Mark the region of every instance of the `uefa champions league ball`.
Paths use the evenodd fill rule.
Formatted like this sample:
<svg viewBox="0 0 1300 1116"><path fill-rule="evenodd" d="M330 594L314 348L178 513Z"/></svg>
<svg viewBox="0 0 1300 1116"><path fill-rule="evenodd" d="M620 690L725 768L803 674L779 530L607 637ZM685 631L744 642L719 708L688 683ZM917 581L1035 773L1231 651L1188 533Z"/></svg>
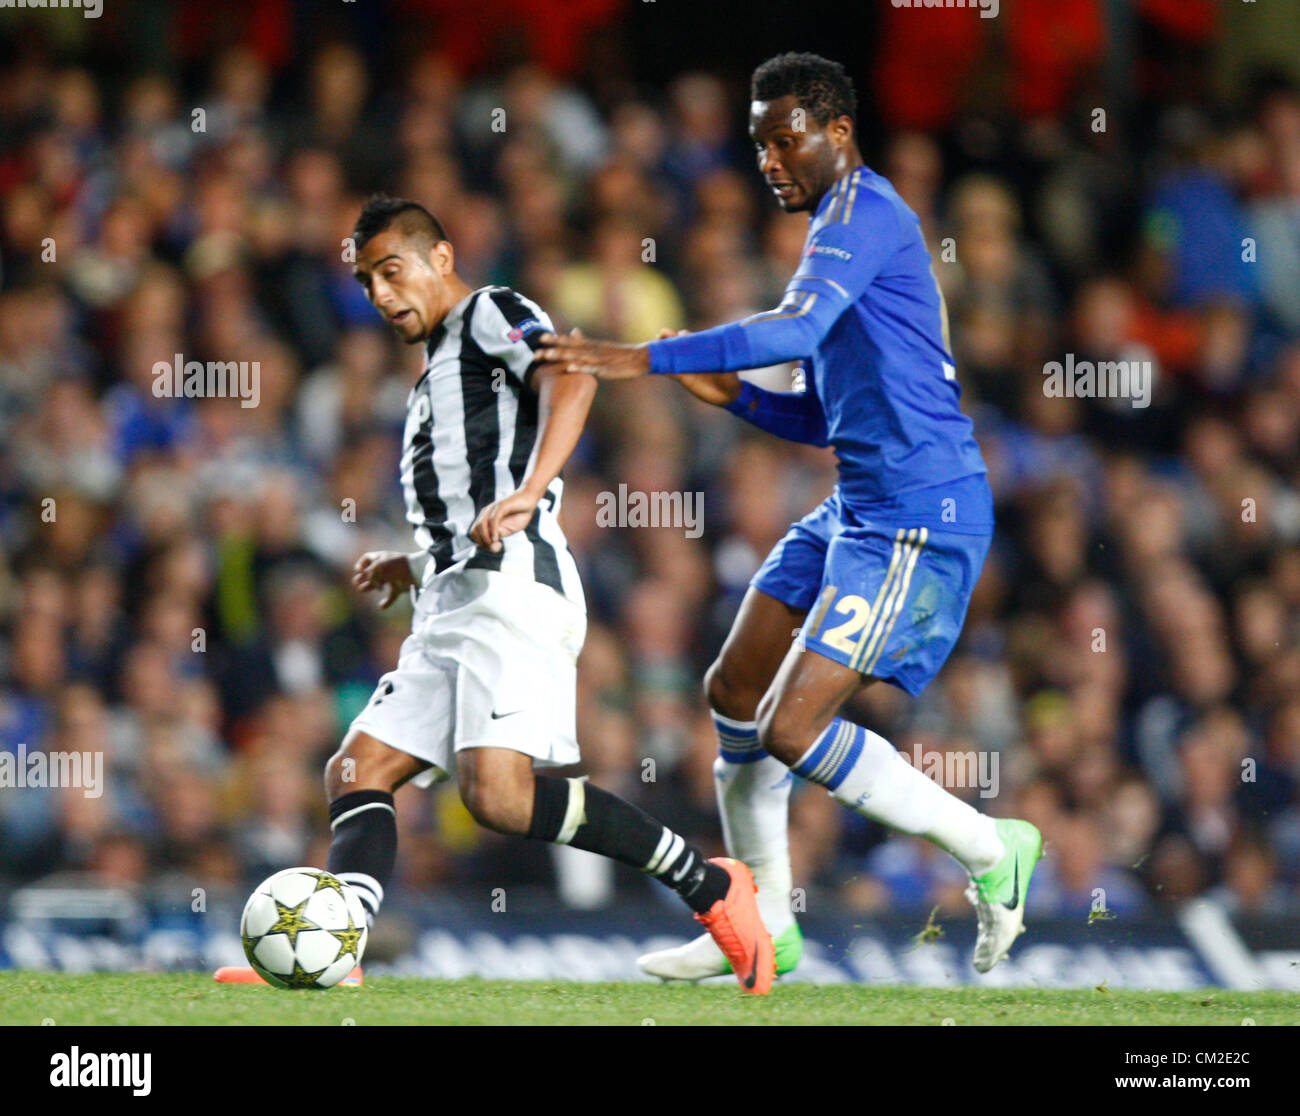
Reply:
<svg viewBox="0 0 1300 1116"><path fill-rule="evenodd" d="M306 866L282 870L261 883L248 899L241 920L241 938L248 961L259 975L276 987L294 989L328 989L344 979L361 960L369 933L363 906L351 888L326 871Z"/></svg>

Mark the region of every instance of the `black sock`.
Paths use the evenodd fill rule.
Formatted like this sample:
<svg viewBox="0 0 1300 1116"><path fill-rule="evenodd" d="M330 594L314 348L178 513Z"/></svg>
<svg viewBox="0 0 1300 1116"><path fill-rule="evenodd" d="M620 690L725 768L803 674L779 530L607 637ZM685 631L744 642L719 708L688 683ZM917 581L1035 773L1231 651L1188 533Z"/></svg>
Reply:
<svg viewBox="0 0 1300 1116"><path fill-rule="evenodd" d="M725 897L730 885L730 876L723 868L708 862L701 852L672 831L631 804L582 780L536 775L534 805L528 837L563 844L597 853L650 873L679 894L696 913L706 913L716 901Z"/></svg>
<svg viewBox="0 0 1300 1116"><path fill-rule="evenodd" d="M329 816L333 835L327 862L327 870L352 887L366 909L372 924L394 869L397 843L396 820L392 794L379 790L357 790L341 796L330 803Z"/></svg>

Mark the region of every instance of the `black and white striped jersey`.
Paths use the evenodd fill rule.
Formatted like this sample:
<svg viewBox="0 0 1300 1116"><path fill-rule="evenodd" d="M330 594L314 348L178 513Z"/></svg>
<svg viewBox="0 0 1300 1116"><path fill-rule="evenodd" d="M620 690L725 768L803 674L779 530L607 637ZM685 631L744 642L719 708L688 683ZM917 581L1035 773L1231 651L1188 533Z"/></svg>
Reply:
<svg viewBox="0 0 1300 1116"><path fill-rule="evenodd" d="M583 607L583 595L576 565L558 521L563 485L559 477L553 480L527 528L504 539L502 550L495 554L479 548L467 535L478 513L489 504L519 489L538 438L538 396L528 375L540 334L554 327L541 307L507 287L477 289L452 308L427 342L425 371L409 395L400 472L409 520L418 546L430 555L423 582L451 569L484 569L534 578Z"/></svg>

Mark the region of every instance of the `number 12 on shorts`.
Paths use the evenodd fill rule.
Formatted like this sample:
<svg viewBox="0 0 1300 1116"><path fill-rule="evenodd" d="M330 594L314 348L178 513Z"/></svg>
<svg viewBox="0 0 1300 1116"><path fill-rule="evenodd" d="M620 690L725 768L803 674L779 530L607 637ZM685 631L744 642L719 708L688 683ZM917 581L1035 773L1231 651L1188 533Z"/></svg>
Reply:
<svg viewBox="0 0 1300 1116"><path fill-rule="evenodd" d="M836 600L839 591L837 585L824 588L812 624L808 626L808 635L845 654L852 654L856 647L855 638L868 624L871 614L871 605L864 597L854 594L848 594ZM840 617L848 617L841 622L828 626Z"/></svg>

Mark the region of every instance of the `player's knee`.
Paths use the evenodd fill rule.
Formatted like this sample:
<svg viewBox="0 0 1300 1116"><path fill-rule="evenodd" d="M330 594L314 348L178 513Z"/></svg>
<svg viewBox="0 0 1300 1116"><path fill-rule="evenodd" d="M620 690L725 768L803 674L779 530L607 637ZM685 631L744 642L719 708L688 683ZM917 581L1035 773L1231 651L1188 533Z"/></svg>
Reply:
<svg viewBox="0 0 1300 1116"><path fill-rule="evenodd" d="M381 772L363 755L359 755L342 746L325 764L325 783L328 800L332 801L352 791L367 789L389 789Z"/></svg>
<svg viewBox="0 0 1300 1116"><path fill-rule="evenodd" d="M724 687L721 671L721 660L715 660L707 669L704 675L702 687L706 701L711 709L720 712L719 705L725 700Z"/></svg>
<svg viewBox="0 0 1300 1116"><path fill-rule="evenodd" d="M722 659L718 659L706 671L704 679L704 691L707 703L714 712L734 720L747 721L754 719L760 694L754 692L753 687L740 686Z"/></svg>
<svg viewBox="0 0 1300 1116"><path fill-rule="evenodd" d="M760 701L757 711L757 731L760 744L770 754L788 765L794 764L805 754L812 741L807 739L810 729L804 720L788 703L781 701L769 693Z"/></svg>
<svg viewBox="0 0 1300 1116"><path fill-rule="evenodd" d="M377 789L392 792L401 781L403 774L401 770L408 758L403 754L365 742L364 738L350 738L326 761L324 775L327 798L331 801L352 791Z"/></svg>
<svg viewBox="0 0 1300 1116"><path fill-rule="evenodd" d="M327 798L331 801L347 791L349 784L354 781L350 776L355 776L356 766L356 759L348 754L345 748L341 747L325 762L324 777Z"/></svg>

